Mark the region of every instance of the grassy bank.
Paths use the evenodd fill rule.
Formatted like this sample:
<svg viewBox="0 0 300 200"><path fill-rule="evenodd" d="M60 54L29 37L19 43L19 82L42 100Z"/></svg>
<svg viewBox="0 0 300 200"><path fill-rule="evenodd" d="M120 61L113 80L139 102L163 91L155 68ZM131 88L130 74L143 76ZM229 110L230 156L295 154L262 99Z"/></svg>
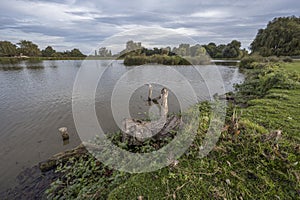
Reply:
<svg viewBox="0 0 300 200"><path fill-rule="evenodd" d="M212 151L205 158L199 159L199 148L208 129L210 119L211 103L205 102L196 105L201 112L198 131L195 140L184 156L178 159L179 163L175 166L170 166L154 172L138 174L129 174L116 171L103 166L90 156L79 160L71 159L68 163L62 164L56 170L65 174L52 185L48 192L49 198L109 199L224 199L299 199L300 191L300 132L300 108L300 83L299 62L291 63L250 62L240 66L246 76L245 82L237 87L234 104L229 104L224 127L218 142ZM155 149L155 143L148 143L138 148L142 151ZM114 139L117 144L122 145L117 133Z"/></svg>
<svg viewBox="0 0 300 200"><path fill-rule="evenodd" d="M0 64L15 64L20 62L27 59L23 58L11 57L0 57Z"/></svg>
<svg viewBox="0 0 300 200"><path fill-rule="evenodd" d="M114 60L118 58L114 57L97 57L91 56L93 57L32 57L28 58L10 57L0 57L0 64L16 64L22 61L29 61L34 62L46 60L86 60L84 59L91 60Z"/></svg>

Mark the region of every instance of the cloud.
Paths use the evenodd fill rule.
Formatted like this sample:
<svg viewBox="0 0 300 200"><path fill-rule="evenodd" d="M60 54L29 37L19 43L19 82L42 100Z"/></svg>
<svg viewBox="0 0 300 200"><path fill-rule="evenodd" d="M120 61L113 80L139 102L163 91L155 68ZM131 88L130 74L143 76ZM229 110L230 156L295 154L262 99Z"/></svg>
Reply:
<svg viewBox="0 0 300 200"><path fill-rule="evenodd" d="M232 16L229 12L227 12L220 10L208 10L206 11L193 13L190 15L191 17L202 18L208 18L212 19L217 18L224 18Z"/></svg>
<svg viewBox="0 0 300 200"><path fill-rule="evenodd" d="M214 0L210 1L190 1L186 2L177 0L171 2L154 0L150 1L142 0L123 1L85 0L12 0L1 2L0 13L0 40L10 40L14 42L23 39L31 40L38 44L42 49L48 44L52 45L59 50L63 50L77 47L86 53L92 52L96 48L106 39L115 34L119 34L123 32L132 34L128 38L136 39L140 37L140 41L150 46L164 44L174 40L174 34L170 34L172 31L184 37L190 37L201 44L210 42L223 43L229 43L232 39L236 39L242 42L243 47L248 47L252 40L255 36L259 28L264 28L268 22L275 17L282 16L298 15L300 10L300 2L296 0L272 0L260 1L256 0L248 1L230 0L218 1ZM151 33L147 34L136 30L147 28L166 30L161 34ZM111 44L116 50L117 44Z"/></svg>

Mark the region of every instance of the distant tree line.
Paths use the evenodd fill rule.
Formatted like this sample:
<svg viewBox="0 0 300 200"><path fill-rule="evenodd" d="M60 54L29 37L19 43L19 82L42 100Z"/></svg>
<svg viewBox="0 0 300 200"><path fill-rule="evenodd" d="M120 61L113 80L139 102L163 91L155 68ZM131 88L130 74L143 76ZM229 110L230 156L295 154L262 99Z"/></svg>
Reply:
<svg viewBox="0 0 300 200"><path fill-rule="evenodd" d="M75 48L71 50L67 50L62 52L59 52L53 49L53 47L49 46L42 50L40 50L37 44L35 44L31 41L26 40L22 40L16 44L14 44L8 41L0 41L0 57L5 57L20 56L20 55L32 57L41 57L39 56L46 57L85 57L85 56L79 49Z"/></svg>
<svg viewBox="0 0 300 200"><path fill-rule="evenodd" d="M120 56L123 57L130 55L134 56L141 55L149 56L156 55L166 55L171 56L176 55L186 57L195 57L199 56L208 55L213 58L239 58L243 57L249 53L245 49L241 49L241 42L237 41L238 40L234 40L227 44L223 44L217 45L211 42L211 43L203 45L198 44L194 45L186 44L181 44L177 47L173 47L173 49L170 47L158 48L154 47L153 49L149 49L142 46L140 42L137 43L132 41L128 41L124 50L120 52Z"/></svg>

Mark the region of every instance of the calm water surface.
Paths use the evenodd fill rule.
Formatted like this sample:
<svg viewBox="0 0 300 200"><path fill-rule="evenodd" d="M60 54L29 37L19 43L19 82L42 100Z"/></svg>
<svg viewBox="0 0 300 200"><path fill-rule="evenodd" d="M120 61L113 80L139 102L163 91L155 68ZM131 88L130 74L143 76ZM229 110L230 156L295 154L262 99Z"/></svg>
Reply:
<svg viewBox="0 0 300 200"><path fill-rule="evenodd" d="M73 84L78 71L81 66L82 61L45 61L38 63L28 63L24 62L15 66L7 65L0 65L0 170L0 191L15 185L15 179L19 172L38 163L63 150L72 148L80 143L80 139L76 131L72 114L72 96ZM111 96L114 86L123 74L135 67L125 67L121 61L97 61L97 68L105 68L109 65L99 83L97 90L95 102L98 121L105 131L114 131L118 129L110 111L110 102ZM196 68L189 66L171 66L188 79L195 91L199 101L210 98L208 91L202 78L196 73L196 69L200 70L202 75L214 79L212 71L218 69L222 75L226 91L233 91L233 84L243 82L243 76L239 73L237 68L228 66L218 65L217 68L214 66L196 66ZM151 110L155 113L155 107L149 105L145 100L147 97L147 86L141 86L131 95L129 111L136 118L145 118ZM180 111L178 100L171 90L169 97L169 112L176 112ZM68 127L70 134L70 139L68 144L63 144L58 128L63 126ZM167 66L156 65L152 69L151 67L141 74L137 74L132 78L140 79L148 76L151 70L156 70ZM153 97L158 95L162 86L154 85ZM85 66L84 70L94 70L93 67L89 68ZM84 99L84 96L77 94L76 98L80 98ZM165 74L156 74L164 78ZM120 104L122 104L122 97L120 97ZM210 91L213 95L215 91Z"/></svg>

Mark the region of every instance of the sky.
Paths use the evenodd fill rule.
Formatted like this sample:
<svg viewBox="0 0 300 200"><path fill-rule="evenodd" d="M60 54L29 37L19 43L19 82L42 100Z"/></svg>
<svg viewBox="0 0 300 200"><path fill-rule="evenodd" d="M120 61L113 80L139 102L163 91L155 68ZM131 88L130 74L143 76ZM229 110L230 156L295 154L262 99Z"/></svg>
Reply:
<svg viewBox="0 0 300 200"><path fill-rule="evenodd" d="M241 41L242 47L247 49L257 33L258 29L266 27L267 23L275 17L296 15L300 15L300 0L267 0L263 1L257 0L246 1L238 0L217 0L195 1L171 0L165 1L151 0L133 0L129 1L121 0L117 1L113 0L29 0L0 0L0 40L6 40L16 43L20 40L29 40L39 45L40 50L49 45L60 51L78 48L87 55L102 46L106 46L116 53L125 48L125 41L132 40L142 42L143 46L150 47L175 46L183 42L205 44L211 42L227 44L234 39Z"/></svg>

